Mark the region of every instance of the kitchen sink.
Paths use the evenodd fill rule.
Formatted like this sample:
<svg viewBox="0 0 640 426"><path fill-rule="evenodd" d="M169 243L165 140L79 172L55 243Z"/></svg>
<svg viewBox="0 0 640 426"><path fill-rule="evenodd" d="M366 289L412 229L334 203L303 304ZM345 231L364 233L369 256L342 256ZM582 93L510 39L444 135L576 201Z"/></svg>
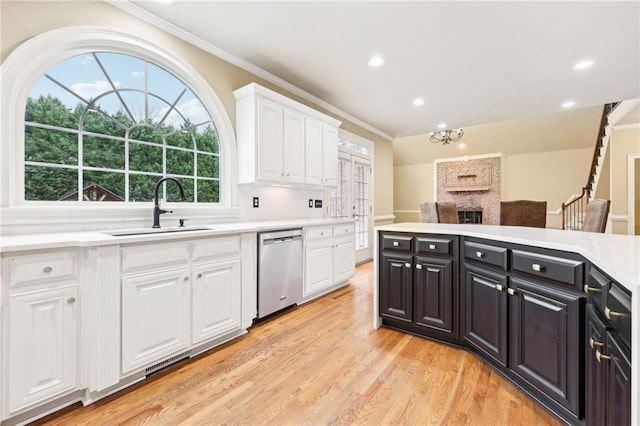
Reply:
<svg viewBox="0 0 640 426"><path fill-rule="evenodd" d="M183 232L196 231L211 230L211 227L168 227L164 228L152 228L134 229L111 231L106 231L102 233L113 236L124 236L147 235L153 234L174 233L179 233Z"/></svg>

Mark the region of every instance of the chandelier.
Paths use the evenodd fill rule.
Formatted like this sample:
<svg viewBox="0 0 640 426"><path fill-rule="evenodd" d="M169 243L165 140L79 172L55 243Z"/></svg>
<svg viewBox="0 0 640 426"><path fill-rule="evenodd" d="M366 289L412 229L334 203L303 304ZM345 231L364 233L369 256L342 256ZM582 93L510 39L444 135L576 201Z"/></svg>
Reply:
<svg viewBox="0 0 640 426"><path fill-rule="evenodd" d="M450 129L433 132L429 133L430 141L433 143L437 143L442 142L445 146L451 142L456 142L460 140L464 134L464 130L461 128L457 129Z"/></svg>

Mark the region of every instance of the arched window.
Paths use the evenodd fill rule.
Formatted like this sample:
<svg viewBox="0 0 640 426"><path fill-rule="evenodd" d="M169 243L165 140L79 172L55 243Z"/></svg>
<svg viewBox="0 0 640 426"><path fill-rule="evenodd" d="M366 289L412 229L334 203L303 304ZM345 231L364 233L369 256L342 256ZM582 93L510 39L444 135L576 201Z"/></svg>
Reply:
<svg viewBox="0 0 640 426"><path fill-rule="evenodd" d="M208 82L188 62L156 43L110 28L80 26L52 30L25 41L7 57L0 68L2 92L0 111L0 233L34 231L33 225L47 225L47 230L92 229L126 223L142 225L150 220L149 208L155 183L163 176L174 176L184 185L186 201L175 205L182 217L211 219L237 217L236 150L234 130L223 104ZM177 186L170 184L162 187L161 196L171 203L179 201Z"/></svg>
<svg viewBox="0 0 640 426"><path fill-rule="evenodd" d="M152 200L155 181L164 176L174 176L184 185L186 201L198 203L219 203L219 138L210 114L196 95L183 81L159 66L134 56L109 52L91 52L68 58L50 68L36 81L27 100L25 118L24 196L26 201L74 201L85 202L108 201L131 202ZM171 199L177 200L177 186L169 185L164 189L174 193Z"/></svg>

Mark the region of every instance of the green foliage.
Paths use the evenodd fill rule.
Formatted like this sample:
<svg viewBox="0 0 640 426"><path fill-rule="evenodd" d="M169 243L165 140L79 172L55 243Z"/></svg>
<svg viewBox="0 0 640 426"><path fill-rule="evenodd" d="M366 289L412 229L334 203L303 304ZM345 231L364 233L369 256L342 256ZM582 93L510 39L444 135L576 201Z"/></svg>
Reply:
<svg viewBox="0 0 640 426"><path fill-rule="evenodd" d="M77 191L77 182L78 174L77 170L62 168L55 168L25 165L25 200L37 200L56 201Z"/></svg>

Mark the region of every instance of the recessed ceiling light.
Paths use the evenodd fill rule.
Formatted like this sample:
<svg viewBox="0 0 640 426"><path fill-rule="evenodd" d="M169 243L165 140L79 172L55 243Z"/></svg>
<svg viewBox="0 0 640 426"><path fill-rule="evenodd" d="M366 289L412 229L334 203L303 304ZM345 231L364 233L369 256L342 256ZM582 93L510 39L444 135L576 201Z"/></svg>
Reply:
<svg viewBox="0 0 640 426"><path fill-rule="evenodd" d="M424 105L425 102L423 98L417 98L413 101L413 105L416 106L420 106Z"/></svg>
<svg viewBox="0 0 640 426"><path fill-rule="evenodd" d="M573 69L577 70L581 70L586 69L594 65L594 61L592 60L583 60L579 62L578 62L574 65Z"/></svg>
<svg viewBox="0 0 640 426"><path fill-rule="evenodd" d="M560 106L563 108L569 108L575 106L575 101L566 101Z"/></svg>
<svg viewBox="0 0 640 426"><path fill-rule="evenodd" d="M460 149L461 149L465 148L465 144L461 142L462 143L458 143L460 144L458 145Z"/></svg>
<svg viewBox="0 0 640 426"><path fill-rule="evenodd" d="M436 126L440 129L444 129L448 126L444 123L441 123Z"/></svg>
<svg viewBox="0 0 640 426"><path fill-rule="evenodd" d="M375 56L374 56L368 61L368 65L372 67L376 67L380 66L384 63L384 59L381 57L377 55Z"/></svg>

